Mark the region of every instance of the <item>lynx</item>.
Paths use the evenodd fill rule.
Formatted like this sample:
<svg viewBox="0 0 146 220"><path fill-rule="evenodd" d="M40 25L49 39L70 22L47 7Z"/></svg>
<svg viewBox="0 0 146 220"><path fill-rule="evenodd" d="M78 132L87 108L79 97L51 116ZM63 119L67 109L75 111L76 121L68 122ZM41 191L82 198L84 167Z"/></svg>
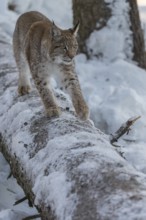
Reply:
<svg viewBox="0 0 146 220"><path fill-rule="evenodd" d="M76 37L79 27L79 23L71 29L63 30L58 27L45 16L39 12L31 11L23 14L19 17L14 31L13 38L13 43L14 55L19 72L18 91L20 95L24 95L30 92L31 88L30 77L30 72L31 74L35 85L39 93L46 110L48 117L60 116L61 112L59 107L58 107L56 99L51 86L50 80L52 76L55 77L56 81L64 90L68 92L72 100L73 105L77 114L79 118L83 120L87 120L89 116L89 110L87 105L83 97L78 78L75 72L74 60L73 59L77 52L78 46Z"/></svg>

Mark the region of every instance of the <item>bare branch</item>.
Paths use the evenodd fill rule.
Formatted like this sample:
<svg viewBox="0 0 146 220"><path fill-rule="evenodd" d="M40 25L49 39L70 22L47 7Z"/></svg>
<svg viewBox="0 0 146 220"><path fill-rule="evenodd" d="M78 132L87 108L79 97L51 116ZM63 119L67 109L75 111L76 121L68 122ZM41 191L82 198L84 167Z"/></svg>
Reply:
<svg viewBox="0 0 146 220"><path fill-rule="evenodd" d="M29 220L34 219L41 218L41 215L40 214L36 214L36 215L29 216L25 218L21 219L24 220Z"/></svg>
<svg viewBox="0 0 146 220"><path fill-rule="evenodd" d="M26 196L22 198L21 199L16 201L14 204L14 206L19 204L28 199L27 198Z"/></svg>
<svg viewBox="0 0 146 220"><path fill-rule="evenodd" d="M115 133L111 135L110 139L110 143L113 144L113 143L118 141L118 139L126 133L128 134L130 130L132 125L139 119L142 117L140 116L136 116L138 117L131 118L126 121L126 123L122 124L122 125Z"/></svg>

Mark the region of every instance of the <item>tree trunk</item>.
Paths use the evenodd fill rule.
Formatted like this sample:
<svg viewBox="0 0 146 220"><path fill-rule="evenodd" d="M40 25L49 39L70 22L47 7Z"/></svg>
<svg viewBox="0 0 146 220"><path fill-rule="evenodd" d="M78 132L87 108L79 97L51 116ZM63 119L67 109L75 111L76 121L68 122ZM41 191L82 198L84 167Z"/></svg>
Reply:
<svg viewBox="0 0 146 220"><path fill-rule="evenodd" d="M127 34L129 31L129 36L125 36L125 47L124 51L126 58L136 61L139 66L146 69L145 46L143 32L141 26L138 9L136 0L124 0L123 4L129 3L130 8L127 12L127 5L124 11L119 0L112 1L108 3L108 1L102 0L73 0L73 7L74 25L78 19L81 23L79 33L79 50L87 55L88 59L92 56L92 48L89 49L87 46L87 41L89 37L94 30L98 31L106 27L110 28L109 21L113 15L113 20L115 19L115 13L116 13L116 19L119 20L119 25L114 27L118 23L113 22L113 26L111 30L112 34L115 29L123 31L123 26L121 18L121 14L123 13L123 16L127 17L127 23L129 23L129 30L127 30ZM97 54L93 54L97 57L101 57L101 53ZM132 31L132 41L128 39L131 38L130 33ZM131 51L127 51L130 44ZM115 41L115 43L119 42L118 37ZM107 45L109 39L107 35ZM113 11L118 8L117 12ZM120 12L119 8L121 6L121 12ZM114 38L115 40L115 36L113 34ZM121 20L121 25L120 23Z"/></svg>
<svg viewBox="0 0 146 220"><path fill-rule="evenodd" d="M12 173L24 191L27 197L36 207L40 213L43 220L101 220L105 219L110 220L120 220L122 216L127 220L138 219L145 220L146 214L145 203L146 205L146 190L145 177L139 173L133 168L122 158L119 155L109 143L109 138L93 126L90 121L82 122L75 117L72 111L66 109L68 103L64 95L56 93L63 112L62 116L58 118L47 119L44 112L42 104L35 89L28 95L20 98L17 94L17 75L15 66L13 60L10 46L0 43L1 50L0 53L0 116L0 149L6 159L10 165Z"/></svg>
<svg viewBox="0 0 146 220"><path fill-rule="evenodd" d="M141 26L140 18L138 9L137 0L126 0L129 2L130 8L130 14L131 28L133 35L133 51L134 57L133 55L133 60L137 62L139 66L145 69L146 69L146 62L145 49L144 34L142 29Z"/></svg>
<svg viewBox="0 0 146 220"><path fill-rule="evenodd" d="M86 41L91 33L96 29L96 30L100 29L104 26L105 26L108 20L111 15L111 11L108 7L104 0L99 0L101 1L95 0L73 0L73 12L74 24L76 24L78 20L80 21L79 38L79 51L89 55L87 51L86 42ZM98 28L97 26L97 21L99 24Z"/></svg>

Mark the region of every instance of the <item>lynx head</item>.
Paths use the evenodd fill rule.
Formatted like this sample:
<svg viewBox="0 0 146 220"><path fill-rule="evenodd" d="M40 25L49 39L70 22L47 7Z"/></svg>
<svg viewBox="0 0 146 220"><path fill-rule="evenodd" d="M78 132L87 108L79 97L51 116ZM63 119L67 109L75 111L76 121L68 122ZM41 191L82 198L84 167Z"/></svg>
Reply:
<svg viewBox="0 0 146 220"><path fill-rule="evenodd" d="M73 59L77 52L78 47L77 38L76 40L78 30L79 28L79 21L72 29L62 30L57 27L53 22L52 27L51 33L52 37L52 40L50 48L50 56L53 62L57 64L65 63L67 64L71 63L72 59Z"/></svg>

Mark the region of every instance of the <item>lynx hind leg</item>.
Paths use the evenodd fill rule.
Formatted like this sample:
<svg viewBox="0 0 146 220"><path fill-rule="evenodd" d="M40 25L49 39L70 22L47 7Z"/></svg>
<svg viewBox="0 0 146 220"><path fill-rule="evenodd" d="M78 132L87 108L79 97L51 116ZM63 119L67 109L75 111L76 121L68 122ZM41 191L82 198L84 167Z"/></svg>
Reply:
<svg viewBox="0 0 146 220"><path fill-rule="evenodd" d="M22 53L17 60L17 64L19 72L18 88L18 92L20 95L24 95L29 93L31 89L30 75L30 71L28 63L24 55Z"/></svg>

